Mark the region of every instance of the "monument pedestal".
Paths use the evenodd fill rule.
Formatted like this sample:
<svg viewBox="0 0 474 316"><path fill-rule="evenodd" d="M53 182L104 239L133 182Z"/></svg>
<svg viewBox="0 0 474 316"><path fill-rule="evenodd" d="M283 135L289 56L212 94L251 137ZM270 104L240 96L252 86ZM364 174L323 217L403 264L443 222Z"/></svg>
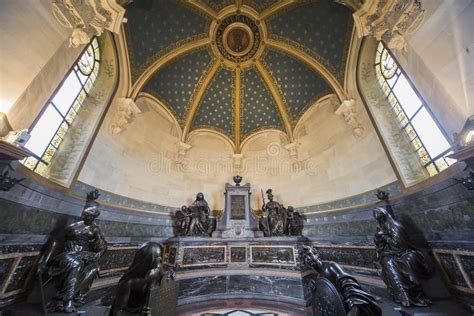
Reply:
<svg viewBox="0 0 474 316"><path fill-rule="evenodd" d="M217 221L217 229L212 233L212 237L225 238L248 238L263 237L263 233L258 228L258 219L251 213L250 196L250 184L241 185L237 182L235 186L227 183L225 187L225 204L224 215Z"/></svg>

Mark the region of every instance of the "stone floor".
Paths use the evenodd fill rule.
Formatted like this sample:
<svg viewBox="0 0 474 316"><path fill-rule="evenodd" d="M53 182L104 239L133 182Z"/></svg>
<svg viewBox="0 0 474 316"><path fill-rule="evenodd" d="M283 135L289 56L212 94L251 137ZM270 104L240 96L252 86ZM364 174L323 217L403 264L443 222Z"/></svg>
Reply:
<svg viewBox="0 0 474 316"><path fill-rule="evenodd" d="M467 311L465 307L453 298L449 300L436 300L432 306L425 308L416 308L402 309L402 311L396 310L400 307L385 299L382 300L381 304L384 316L410 316L439 316L443 315L456 316L469 316L474 314ZM43 315L41 306L33 304L21 304L4 311L0 312L0 316L36 316ZM96 300L87 304L76 314L61 314L57 313L47 314L52 316L67 315L77 315L104 316L108 315L108 308L101 305L100 300ZM187 312L179 316L197 315L194 313ZM216 307L216 311L220 308Z"/></svg>

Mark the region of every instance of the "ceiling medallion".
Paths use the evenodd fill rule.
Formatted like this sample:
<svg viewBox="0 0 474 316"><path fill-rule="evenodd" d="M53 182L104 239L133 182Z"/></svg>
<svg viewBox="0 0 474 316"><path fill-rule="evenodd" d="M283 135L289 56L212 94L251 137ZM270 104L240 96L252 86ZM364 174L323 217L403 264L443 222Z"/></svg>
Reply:
<svg viewBox="0 0 474 316"><path fill-rule="evenodd" d="M228 61L232 63L239 64L249 60L254 57L259 49L261 42L261 32L256 22L251 18L245 15L238 14L225 17L218 26L216 32L215 43L220 54Z"/></svg>

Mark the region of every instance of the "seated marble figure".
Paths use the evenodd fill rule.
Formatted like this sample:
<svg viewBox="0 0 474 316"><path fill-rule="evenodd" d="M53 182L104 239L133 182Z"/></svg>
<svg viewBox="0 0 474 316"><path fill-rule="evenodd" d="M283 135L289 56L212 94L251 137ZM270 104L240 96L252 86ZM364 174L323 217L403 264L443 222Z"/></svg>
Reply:
<svg viewBox="0 0 474 316"><path fill-rule="evenodd" d="M357 280L352 276L348 274L335 262L323 262L319 256L315 247L305 245L300 250L301 261L304 266L317 274L311 285L313 311L315 315L347 315L354 316L358 315L363 316L377 316L382 315L382 310L375 301L374 297L362 289ZM321 285L329 289L323 293ZM337 306L336 302L340 302L340 307ZM334 297L330 297L332 292Z"/></svg>
<svg viewBox="0 0 474 316"><path fill-rule="evenodd" d="M84 209L82 213L82 220L74 223L66 227L64 233L65 242L62 246L58 240L53 240L40 259L38 263L38 273L42 273L47 272L51 280L56 280L56 294L48 306L49 312L60 312L71 313L75 311L77 306L83 305L94 279L98 276L99 270L99 259L105 252L108 247L99 227L93 221L100 215L100 211L97 206L92 206Z"/></svg>
<svg viewBox="0 0 474 316"><path fill-rule="evenodd" d="M265 237L278 236L298 236L302 234L303 224L303 218L291 205L286 209L283 205L276 201L275 202L272 189L266 190L268 202L263 201L262 211L263 217L259 219L259 229L263 232Z"/></svg>
<svg viewBox="0 0 474 316"><path fill-rule="evenodd" d="M162 247L157 243L153 242L147 242L138 249L130 266L121 278L118 284L114 301L109 314L111 316L139 315L143 316L152 314L148 304L151 289L156 286L159 286L164 276L174 279L174 270L165 270L161 264Z"/></svg>
<svg viewBox="0 0 474 316"><path fill-rule="evenodd" d="M425 295L421 286L420 279L425 279L430 277L432 273L432 269L425 259L424 255L411 244L407 233L403 225L396 220L385 207L379 206L373 209L373 215L377 222L377 230L374 237L374 242L376 247L377 255L376 261L379 274L385 283L389 294L395 302L407 307L412 305L417 306L427 306L432 303Z"/></svg>
<svg viewBox="0 0 474 316"><path fill-rule="evenodd" d="M200 236L205 237L210 236L215 229L216 223L214 219L210 218L210 209L207 202L204 197L203 193L199 192L196 196L195 201L189 206L182 206L181 209L177 210L175 214L175 222L176 234L179 236Z"/></svg>

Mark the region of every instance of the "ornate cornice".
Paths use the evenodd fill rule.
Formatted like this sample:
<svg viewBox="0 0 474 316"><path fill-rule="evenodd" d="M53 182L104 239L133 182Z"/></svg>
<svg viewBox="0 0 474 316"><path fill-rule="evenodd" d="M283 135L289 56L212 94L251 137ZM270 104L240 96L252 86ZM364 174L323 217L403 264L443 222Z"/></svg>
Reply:
<svg viewBox="0 0 474 316"><path fill-rule="evenodd" d="M383 40L390 49L406 50L406 36L419 26L423 18L424 11L419 0L367 0L360 9L356 11L353 15L359 37L373 35L378 41Z"/></svg>
<svg viewBox="0 0 474 316"><path fill-rule="evenodd" d="M77 47L81 45L89 43L93 36L100 36L105 29L118 34L120 31L122 21L126 10L114 0L85 0L81 1L65 0L54 0L52 4L52 11L58 22L66 28L72 28L72 33L70 37L70 47Z"/></svg>
<svg viewBox="0 0 474 316"><path fill-rule="evenodd" d="M197 109L205 92L211 81L214 77L218 70L221 66L221 61L214 61L214 62L204 78L191 103L188 110L183 128L182 141L186 143L186 138L189 131Z"/></svg>
<svg viewBox="0 0 474 316"><path fill-rule="evenodd" d="M256 61L256 65L257 69L264 80L265 83L269 89L275 102L277 105L280 115L285 127L285 130L291 143L294 141L292 129L289 116L287 107L283 101L280 93L278 87L274 83L269 73L264 66L261 61Z"/></svg>
<svg viewBox="0 0 474 316"><path fill-rule="evenodd" d="M343 88L339 82L329 70L321 64L321 63L308 53L288 43L272 39L267 39L266 43L269 47L274 48L303 62L309 66L323 77L334 91L340 100L345 99L345 93Z"/></svg>

